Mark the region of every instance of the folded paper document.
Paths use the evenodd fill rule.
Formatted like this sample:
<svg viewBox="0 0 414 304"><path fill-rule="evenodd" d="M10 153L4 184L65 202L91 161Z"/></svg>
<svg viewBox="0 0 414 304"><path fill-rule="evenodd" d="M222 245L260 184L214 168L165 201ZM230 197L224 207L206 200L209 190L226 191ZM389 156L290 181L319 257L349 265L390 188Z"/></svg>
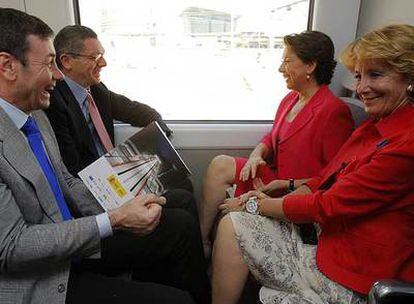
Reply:
<svg viewBox="0 0 414 304"><path fill-rule="evenodd" d="M161 195L166 191L174 187L191 173L186 165L162 130L157 122L153 122L129 138L123 143L117 146L112 150L78 173L79 176L105 210L109 210L117 207L136 196L141 194L152 193Z"/></svg>

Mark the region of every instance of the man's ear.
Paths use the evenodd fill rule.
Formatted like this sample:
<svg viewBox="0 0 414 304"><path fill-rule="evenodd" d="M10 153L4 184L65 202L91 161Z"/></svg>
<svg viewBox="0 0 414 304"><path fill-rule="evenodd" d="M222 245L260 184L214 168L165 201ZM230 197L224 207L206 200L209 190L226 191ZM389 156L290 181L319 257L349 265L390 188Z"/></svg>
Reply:
<svg viewBox="0 0 414 304"><path fill-rule="evenodd" d="M71 70L72 66L72 57L66 54L61 54L59 57L62 66L61 70Z"/></svg>
<svg viewBox="0 0 414 304"><path fill-rule="evenodd" d="M20 63L13 56L6 52L0 52L0 75L4 78L8 80L15 80L17 77L17 65Z"/></svg>

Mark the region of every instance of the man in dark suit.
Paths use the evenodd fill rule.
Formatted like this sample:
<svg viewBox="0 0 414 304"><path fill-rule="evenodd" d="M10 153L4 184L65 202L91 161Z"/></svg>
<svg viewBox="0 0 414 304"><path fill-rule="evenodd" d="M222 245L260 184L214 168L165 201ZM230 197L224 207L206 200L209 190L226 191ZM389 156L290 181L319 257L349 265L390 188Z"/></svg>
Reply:
<svg viewBox="0 0 414 304"><path fill-rule="evenodd" d="M50 92L63 76L55 63L55 52L51 37L53 33L49 26L37 18L13 9L0 8L0 241L0 302L11 303L193 303L188 294L173 287L140 281L163 283L189 291L198 303L209 303L208 282L203 266L203 257L200 238L197 232L198 225L188 213L179 209L162 209L166 199L153 195L136 197L118 208L105 213L79 179L73 177L62 162L55 136L46 116L40 109L46 109L50 103ZM131 267L136 281L127 281L114 277Z"/></svg>
<svg viewBox="0 0 414 304"><path fill-rule="evenodd" d="M63 160L70 173L76 176L78 172L107 152L114 143L114 129L113 120L129 123L134 126L143 127L155 120L168 135L172 132L166 125L157 111L145 104L133 101L122 95L110 91L101 81L100 72L107 64L104 57L104 49L94 31L86 26L77 25L64 27L55 37L54 44L57 55L56 61L58 66L64 74L64 79L57 82L51 97L51 104L46 113L55 132ZM185 179L177 188L166 193L167 207L176 207L185 209L189 212L198 220L196 201L191 193L193 189L190 179ZM104 126L100 128L96 126L90 111L89 103L92 97ZM105 132L110 139L109 148L105 147L105 140L99 132Z"/></svg>

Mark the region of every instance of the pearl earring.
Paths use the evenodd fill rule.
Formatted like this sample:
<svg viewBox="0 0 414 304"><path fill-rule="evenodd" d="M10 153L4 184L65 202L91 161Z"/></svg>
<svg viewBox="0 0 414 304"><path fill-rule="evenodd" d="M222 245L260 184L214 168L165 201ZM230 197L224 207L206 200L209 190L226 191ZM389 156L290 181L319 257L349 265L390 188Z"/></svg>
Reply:
<svg viewBox="0 0 414 304"><path fill-rule="evenodd" d="M408 86L406 90L407 94L410 98L414 98L414 88L413 84L412 84L408 85Z"/></svg>
<svg viewBox="0 0 414 304"><path fill-rule="evenodd" d="M307 81L308 80L309 81L311 77L308 73L306 76ZM414 88L413 87L413 89L414 89Z"/></svg>

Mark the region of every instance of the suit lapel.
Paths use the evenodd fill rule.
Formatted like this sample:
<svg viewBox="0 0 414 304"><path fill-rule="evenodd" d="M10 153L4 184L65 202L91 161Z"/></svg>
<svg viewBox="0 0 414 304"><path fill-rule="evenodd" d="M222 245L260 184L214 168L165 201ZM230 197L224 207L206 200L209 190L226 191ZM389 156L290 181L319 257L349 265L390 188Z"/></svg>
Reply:
<svg viewBox="0 0 414 304"><path fill-rule="evenodd" d="M313 118L316 108L319 107L323 100L320 97L321 91L323 91L321 87L314 95L313 95L309 102L305 106L297 115L291 123L289 128L286 133L286 136L278 142L281 143L287 140L293 136L297 133L309 123ZM289 111L297 101L297 98L290 108ZM288 112L287 111L282 121L284 121Z"/></svg>
<svg viewBox="0 0 414 304"><path fill-rule="evenodd" d="M292 99L288 105L284 108L280 115L279 124L278 122L275 126L275 129L273 133L274 135L271 137L279 139L279 133L281 125L285 120L287 115L293 107L297 101L297 96L293 98ZM277 145L279 144L279 140L278 142L273 141L273 150L276 151L277 151Z"/></svg>
<svg viewBox="0 0 414 304"><path fill-rule="evenodd" d="M313 107L307 107L310 105L308 104L302 109L291 123L290 127L289 128L286 133L286 135L282 140L281 138L280 143L284 142L290 138L298 132L304 127L305 127L310 120L312 120L313 116L314 116Z"/></svg>
<svg viewBox="0 0 414 304"><path fill-rule="evenodd" d="M320 189L328 189L336 179L338 174L347 174L347 172L353 171L356 165L361 165L361 163L365 163L372 158L374 154L388 144L388 140L384 138L382 140L380 135L376 138L371 138L373 135L369 135L375 127L372 122L368 120L369 122L360 127L355 130L351 137L341 148L340 158L335 158L331 162L329 167L324 174L324 178L320 183Z"/></svg>
<svg viewBox="0 0 414 304"><path fill-rule="evenodd" d="M58 151L58 147L54 143L53 135L49 132L52 131L46 127L45 119L47 119L43 116L42 118L42 115L40 111L37 111L32 113L32 115L35 119L41 132L43 143L46 149L46 151L54 171L55 171L56 176L58 176L57 168L57 164L61 163L60 162L60 152Z"/></svg>
<svg viewBox="0 0 414 304"><path fill-rule="evenodd" d="M86 147L90 152L97 156L99 156L95 146L89 130L89 126L88 126L83 113L75 97L67 84L64 80L60 80L57 84L55 89L59 90L63 99L65 103L69 109L69 113L73 113L72 118L75 123L78 130L81 141Z"/></svg>
<svg viewBox="0 0 414 304"><path fill-rule="evenodd" d="M53 193L29 145L23 135L16 127L4 111L0 108L0 123L2 127L0 130L0 139L3 143L3 153L4 157L17 172L31 184L36 192L38 200L42 209L53 221L58 222L62 221L62 218Z"/></svg>

